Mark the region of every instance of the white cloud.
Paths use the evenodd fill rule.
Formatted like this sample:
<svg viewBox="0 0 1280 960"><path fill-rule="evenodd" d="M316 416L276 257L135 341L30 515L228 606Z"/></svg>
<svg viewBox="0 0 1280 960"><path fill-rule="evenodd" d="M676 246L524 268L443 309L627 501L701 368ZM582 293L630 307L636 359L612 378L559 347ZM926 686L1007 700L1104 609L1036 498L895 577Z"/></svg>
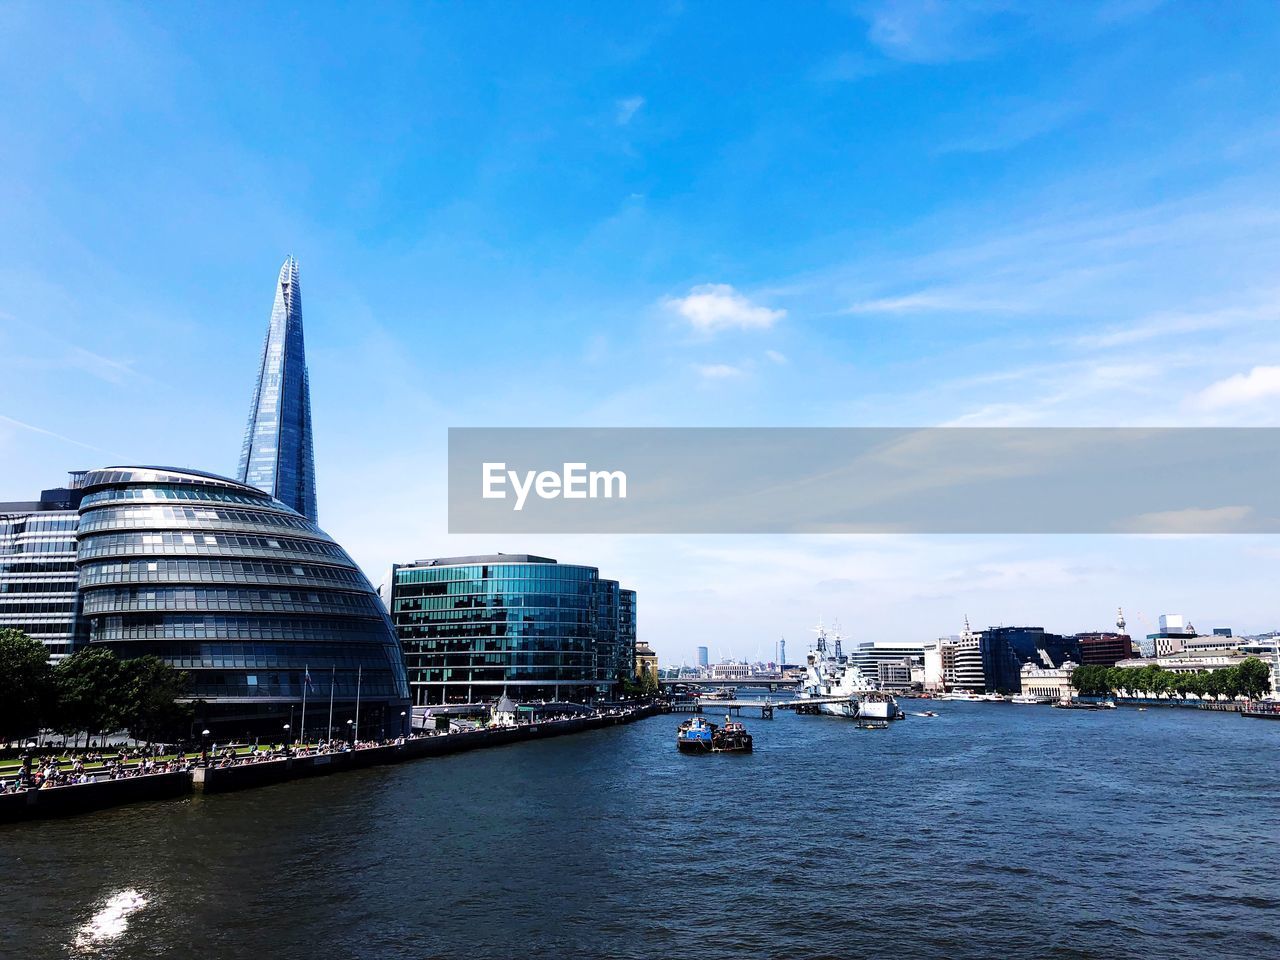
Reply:
<svg viewBox="0 0 1280 960"><path fill-rule="evenodd" d="M882 314L928 312L964 312L970 311L1003 312L1020 310L1023 304L1006 300L976 296L969 292L958 289L942 289L933 291L926 291L900 296L878 298L855 303L841 312L848 314Z"/></svg>
<svg viewBox="0 0 1280 960"><path fill-rule="evenodd" d="M722 363L697 365L695 368L699 375L705 379L712 380L724 380L742 376L746 373L742 368Z"/></svg>
<svg viewBox="0 0 1280 960"><path fill-rule="evenodd" d="M646 101L643 96L633 96L616 101L616 123L624 126L630 123L634 116L644 105Z"/></svg>
<svg viewBox="0 0 1280 960"><path fill-rule="evenodd" d="M1238 374L1212 384L1193 398L1193 405L1206 409L1217 409L1247 405L1265 399L1280 397L1280 366L1256 366L1246 374Z"/></svg>
<svg viewBox="0 0 1280 960"><path fill-rule="evenodd" d="M668 298L664 304L688 321L696 330L706 333L729 329L768 329L786 315L786 310L769 308L755 304L727 284L704 284L691 289L689 294L682 298Z"/></svg>
<svg viewBox="0 0 1280 960"><path fill-rule="evenodd" d="M770 349L765 351L765 357L772 362L779 365L784 365L789 363L789 358L781 352Z"/></svg>
<svg viewBox="0 0 1280 960"><path fill-rule="evenodd" d="M1249 529L1249 522L1254 510L1248 506L1239 505L1213 508L1189 508L1180 510L1148 513L1134 517L1127 532L1157 534L1182 534L1231 533Z"/></svg>
<svg viewBox="0 0 1280 960"><path fill-rule="evenodd" d="M80 441L41 427L4 415L0 413L0 422L6 423L23 430L49 437L86 449L98 452L105 452L102 448Z"/></svg>

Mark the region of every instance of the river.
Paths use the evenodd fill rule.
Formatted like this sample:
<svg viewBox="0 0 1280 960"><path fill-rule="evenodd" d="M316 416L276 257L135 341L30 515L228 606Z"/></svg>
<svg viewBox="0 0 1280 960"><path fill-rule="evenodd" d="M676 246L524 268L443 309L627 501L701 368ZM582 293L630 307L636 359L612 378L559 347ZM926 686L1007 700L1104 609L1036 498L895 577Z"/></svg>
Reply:
<svg viewBox="0 0 1280 960"><path fill-rule="evenodd" d="M70 819L0 827L0 861L5 869L0 955L17 957L370 958L676 958L1259 957L1280 955L1280 723L1186 710L1082 712L1013 705L942 703L935 719L912 717L886 731L861 731L841 720L783 714L773 721L746 718L757 747L752 755L686 756L675 751L673 715L584 734L229 794L139 805Z"/></svg>

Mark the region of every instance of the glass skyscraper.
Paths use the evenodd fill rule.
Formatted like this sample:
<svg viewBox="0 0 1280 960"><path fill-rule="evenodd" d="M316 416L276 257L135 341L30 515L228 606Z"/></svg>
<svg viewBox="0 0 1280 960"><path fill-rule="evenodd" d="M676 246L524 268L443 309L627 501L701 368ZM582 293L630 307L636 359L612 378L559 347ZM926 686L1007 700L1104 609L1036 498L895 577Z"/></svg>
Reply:
<svg viewBox="0 0 1280 960"><path fill-rule="evenodd" d="M308 375L305 358L300 281L297 261L290 255L280 270L272 313L262 351L248 423L243 440L237 479L264 491L312 521L318 519Z"/></svg>
<svg viewBox="0 0 1280 960"><path fill-rule="evenodd" d="M415 704L476 703L506 695L517 700L557 700L582 701L615 696L619 683L634 673L636 608L635 591L621 590L617 582L602 579L595 567L559 563L544 557L498 554L428 560L393 567L383 592L402 645Z"/></svg>
<svg viewBox="0 0 1280 960"><path fill-rule="evenodd" d="M81 609L90 643L107 645L122 658L153 654L191 675L197 721L222 737L261 733L278 736L283 721L299 729L305 688L308 730L319 736L326 727L332 697L336 729L345 732L358 700L361 735L400 734L407 722L408 690L398 639L377 594L348 554L313 522L254 487L198 471L158 467L108 467L85 475L78 528L78 565Z"/></svg>
<svg viewBox="0 0 1280 960"><path fill-rule="evenodd" d="M73 473L68 487L43 490L39 500L0 503L0 628L17 629L45 645L51 661L55 662L72 653L83 638L75 564L77 541L78 507L82 493L79 487L81 474Z"/></svg>

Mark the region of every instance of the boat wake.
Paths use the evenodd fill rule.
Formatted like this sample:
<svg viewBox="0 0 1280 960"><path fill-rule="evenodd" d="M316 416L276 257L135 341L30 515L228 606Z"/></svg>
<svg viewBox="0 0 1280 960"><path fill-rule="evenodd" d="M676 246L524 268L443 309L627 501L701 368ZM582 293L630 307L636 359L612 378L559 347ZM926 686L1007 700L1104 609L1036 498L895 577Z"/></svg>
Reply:
<svg viewBox="0 0 1280 960"><path fill-rule="evenodd" d="M101 908L79 929L71 946L74 952L92 953L101 945L117 939L126 932L130 916L148 904L148 899L143 893L131 889L117 893L103 901Z"/></svg>

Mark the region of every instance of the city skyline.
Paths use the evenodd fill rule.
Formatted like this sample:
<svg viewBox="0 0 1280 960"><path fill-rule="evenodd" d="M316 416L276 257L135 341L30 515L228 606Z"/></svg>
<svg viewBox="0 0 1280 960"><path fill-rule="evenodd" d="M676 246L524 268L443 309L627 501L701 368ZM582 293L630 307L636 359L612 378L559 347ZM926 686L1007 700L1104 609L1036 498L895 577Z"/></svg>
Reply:
<svg viewBox="0 0 1280 960"><path fill-rule="evenodd" d="M617 12L523 10L500 24L472 11L389 8L357 25L326 9L304 24L264 9L203 19L198 43L174 11L103 7L67 12L12 4L0 12L0 76L15 95L1 118L0 198L10 228L0 240L0 453L6 461L5 499L57 485L67 469L156 460L234 476L245 389L261 332L265 274L291 249L307 267L317 449L327 528L370 576L410 557L525 551L607 569L645 595L639 634L668 662L693 661L698 644L744 657L784 636L802 647L817 617L838 618L856 639L931 638L972 622L1041 624L1062 634L1104 628L1123 605L1137 635L1165 611L1250 634L1279 627L1269 598L1280 549L1265 537L449 537L444 520L444 429L464 425L1274 425L1280 377L1273 256L1280 234L1274 153L1276 23L1244 6L1207 13L1158 5L1101 3L1060 11L867 3L850 12L763 13L709 54L701 39L714 30L705 11ZM324 72L335 28L344 27L343 69ZM99 190L102 165L133 172L107 197ZM241 76L253 94L212 97L226 75ZM263 40L296 31L286 50Z"/></svg>

